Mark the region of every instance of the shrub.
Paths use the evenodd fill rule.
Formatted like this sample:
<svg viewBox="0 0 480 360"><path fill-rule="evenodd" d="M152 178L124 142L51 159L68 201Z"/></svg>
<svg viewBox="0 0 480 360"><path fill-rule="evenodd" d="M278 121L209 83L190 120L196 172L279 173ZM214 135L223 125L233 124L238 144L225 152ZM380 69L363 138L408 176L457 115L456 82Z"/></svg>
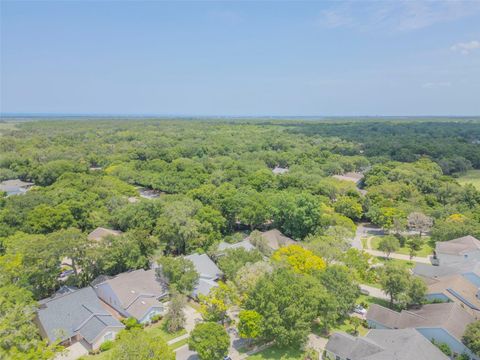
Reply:
<svg viewBox="0 0 480 360"><path fill-rule="evenodd" d="M152 323L156 323L160 321L161 319L162 321L162 316L161 314L157 314L157 315L152 316L150 322Z"/></svg>
<svg viewBox="0 0 480 360"><path fill-rule="evenodd" d="M114 341L108 340L104 342L100 345L99 351L100 350L102 352L109 350L113 347L114 343L112 342Z"/></svg>
<svg viewBox="0 0 480 360"><path fill-rule="evenodd" d="M143 328L143 325L138 322L135 318L131 317L129 318L123 319L122 322L125 326L126 330L134 329L139 328Z"/></svg>

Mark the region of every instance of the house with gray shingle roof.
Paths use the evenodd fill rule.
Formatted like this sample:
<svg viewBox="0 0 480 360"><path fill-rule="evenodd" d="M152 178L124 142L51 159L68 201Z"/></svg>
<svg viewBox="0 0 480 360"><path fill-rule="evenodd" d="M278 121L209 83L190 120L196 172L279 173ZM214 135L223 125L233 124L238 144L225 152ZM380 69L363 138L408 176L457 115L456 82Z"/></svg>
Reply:
<svg viewBox="0 0 480 360"><path fill-rule="evenodd" d="M140 269L134 271L126 272L110 278L103 277L99 280L94 282L94 289L98 296L102 300L126 318L131 317L135 318L141 323L149 323L154 315L164 314L166 310L165 305L162 301L168 294L167 286L165 281L157 275L154 269L146 270Z"/></svg>
<svg viewBox="0 0 480 360"><path fill-rule="evenodd" d="M0 192L5 192L7 196L18 195L20 195L25 193L35 184L30 182L25 182L18 179L13 179L15 180L6 180L2 182L0 182Z"/></svg>
<svg viewBox="0 0 480 360"><path fill-rule="evenodd" d="M109 340L113 340L118 332L125 327L104 308L94 291L91 287L87 287L79 290L71 288L64 288L52 297L40 301L35 321L40 330L40 334L51 343L58 341L61 344L66 346L79 342L90 351L98 349L103 342Z"/></svg>
<svg viewBox="0 0 480 360"><path fill-rule="evenodd" d="M218 285L216 281L223 276L222 272L212 260L205 254L195 254L197 253L186 256L185 255L185 259L190 260L193 264L196 270L199 275L198 281L193 291L192 295L196 297L199 295L207 295L213 287L217 287Z"/></svg>
<svg viewBox="0 0 480 360"><path fill-rule="evenodd" d="M295 244L299 244L296 241L286 236L277 229L273 229L265 232L260 232L260 236L269 248L274 251L279 249L281 247ZM252 233L245 240L252 244L255 242L252 238Z"/></svg>
<svg viewBox="0 0 480 360"><path fill-rule="evenodd" d="M331 360L427 360L448 360L449 358L445 355L434 345L417 331L414 329L402 329L400 330L370 330L365 337L355 337L345 333L334 333L330 338L326 346L326 359Z"/></svg>
<svg viewBox="0 0 480 360"><path fill-rule="evenodd" d="M474 237L469 235L448 241L440 241L436 242L435 257L439 265L447 265L455 263L460 263L470 261L480 261L480 241Z"/></svg>
<svg viewBox="0 0 480 360"><path fill-rule="evenodd" d="M480 360L480 357L475 355L463 344L461 340L467 326L471 323L475 321L474 317L455 302L432 304L425 305L418 309L408 310L397 312L379 305L372 304L367 313L366 318L370 328L375 329L405 329L412 328L416 330L429 340L434 340L439 343L446 343L455 354L460 354L465 353L475 360Z"/></svg>

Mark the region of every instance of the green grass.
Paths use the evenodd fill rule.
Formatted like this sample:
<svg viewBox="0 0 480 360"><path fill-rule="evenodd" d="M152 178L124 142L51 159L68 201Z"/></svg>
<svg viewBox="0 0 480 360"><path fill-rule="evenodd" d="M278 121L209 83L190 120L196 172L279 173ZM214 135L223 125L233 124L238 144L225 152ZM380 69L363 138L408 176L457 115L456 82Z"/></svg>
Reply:
<svg viewBox="0 0 480 360"><path fill-rule="evenodd" d="M375 304L380 305L386 307L388 307L389 303L388 301L374 297L365 295L362 294L357 300L357 304L366 304L368 308L370 306L368 305Z"/></svg>
<svg viewBox="0 0 480 360"><path fill-rule="evenodd" d="M174 350L188 343L188 338L186 339L184 339L174 343L174 344L169 345L169 347L173 350Z"/></svg>
<svg viewBox="0 0 480 360"><path fill-rule="evenodd" d="M298 360L303 359L303 351L297 349L289 348L280 348L273 346L262 351L256 354L247 357L247 359L256 360Z"/></svg>
<svg viewBox="0 0 480 360"><path fill-rule="evenodd" d="M161 322L145 328L145 331L150 334L156 337L157 336L162 336L168 343L168 341L183 335L187 333L185 329L183 329L179 331L174 333L170 333L166 330L165 325L165 324L162 320Z"/></svg>
<svg viewBox="0 0 480 360"><path fill-rule="evenodd" d="M168 341L183 335L188 332L184 329L174 333L169 333L165 328L165 324L162 320L160 322L151 326L145 328L144 331L155 337L161 337L168 342ZM94 355L90 355L82 357L81 359L90 360L106 360L110 351L106 351ZM173 350L187 343L189 339L183 339L171 345L170 348Z"/></svg>
<svg viewBox="0 0 480 360"><path fill-rule="evenodd" d="M429 238L425 238L424 240L424 244L421 249L417 252L415 256L422 257L427 257L433 253L433 249L430 244ZM379 244L382 239L382 237L373 237L370 242L371 245L373 250L378 250ZM409 254L410 249L406 246L399 248L395 253L406 255L410 255Z"/></svg>
<svg viewBox="0 0 480 360"><path fill-rule="evenodd" d="M391 259L387 259L383 257L375 257L378 261L384 263L384 264L388 263L392 264L393 263L405 268L408 270L413 269L416 263L411 261L401 260L395 259L389 258Z"/></svg>
<svg viewBox="0 0 480 360"><path fill-rule="evenodd" d="M461 185L470 184L471 184L480 190L480 170L469 170L471 171L467 171L465 175L460 176L457 180Z"/></svg>

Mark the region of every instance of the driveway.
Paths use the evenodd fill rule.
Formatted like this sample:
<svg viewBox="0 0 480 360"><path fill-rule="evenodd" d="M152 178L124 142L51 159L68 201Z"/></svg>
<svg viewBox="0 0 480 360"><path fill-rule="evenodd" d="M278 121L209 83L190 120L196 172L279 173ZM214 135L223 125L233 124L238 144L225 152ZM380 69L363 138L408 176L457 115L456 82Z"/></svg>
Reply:
<svg viewBox="0 0 480 360"><path fill-rule="evenodd" d="M89 352L87 348L83 346L82 342L77 342L72 345L66 348L62 353L58 354L55 358L55 360L75 360L81 357L81 356L88 355Z"/></svg>
<svg viewBox="0 0 480 360"><path fill-rule="evenodd" d="M176 360L198 360L199 358L196 352L189 350L188 345L183 345L185 346L180 347L175 350L176 358Z"/></svg>
<svg viewBox="0 0 480 360"><path fill-rule="evenodd" d="M385 234L384 230L376 226L369 223L361 223L357 225L357 227L356 234L351 244L352 247L360 250L363 249L361 239L365 237L376 236L380 236L385 235Z"/></svg>
<svg viewBox="0 0 480 360"><path fill-rule="evenodd" d="M201 314L196 310L188 304L187 304L184 309L185 319L186 319L185 326L186 331L189 333L192 331L197 323L202 320Z"/></svg>
<svg viewBox="0 0 480 360"><path fill-rule="evenodd" d="M370 296L381 299L388 300L389 302L390 298L383 290L379 289L378 288L363 284L359 284L360 288L365 291L368 291L369 295Z"/></svg>

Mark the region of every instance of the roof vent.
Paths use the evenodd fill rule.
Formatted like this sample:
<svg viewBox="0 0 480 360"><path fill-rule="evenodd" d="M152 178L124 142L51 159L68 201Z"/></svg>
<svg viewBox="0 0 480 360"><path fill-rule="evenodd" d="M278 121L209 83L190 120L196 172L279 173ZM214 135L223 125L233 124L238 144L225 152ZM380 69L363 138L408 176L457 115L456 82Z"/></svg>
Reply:
<svg viewBox="0 0 480 360"><path fill-rule="evenodd" d="M133 290L131 290L131 293L134 294L136 292Z"/></svg>
<svg viewBox="0 0 480 360"><path fill-rule="evenodd" d="M146 304L145 301L141 301L141 303L145 305Z"/></svg>

